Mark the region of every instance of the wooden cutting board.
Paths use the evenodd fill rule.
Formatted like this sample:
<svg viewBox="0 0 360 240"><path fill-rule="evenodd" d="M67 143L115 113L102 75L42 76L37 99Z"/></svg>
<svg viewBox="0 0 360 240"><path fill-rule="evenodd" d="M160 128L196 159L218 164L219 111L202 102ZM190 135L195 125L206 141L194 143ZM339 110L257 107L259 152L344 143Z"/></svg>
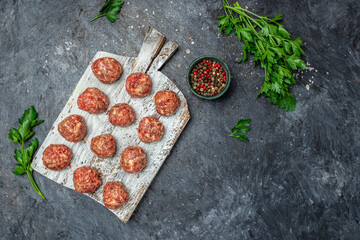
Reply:
<svg viewBox="0 0 360 240"><path fill-rule="evenodd" d="M169 41L165 43L166 38L156 30L150 28L147 32L138 57L126 57L104 52L97 52L81 78L61 113L57 118L48 134L33 160L32 167L38 172L50 179L66 187L74 189L72 177L74 170L81 166L86 165L95 168L99 173L103 182L101 187L94 193L86 195L103 204L102 199L103 187L107 181L122 181L129 193L130 197L127 203L117 210L110 210L125 223L127 222L155 176L171 150L188 121L190 117L187 102L184 96L174 83L163 74L159 70L177 49L177 45ZM105 93L109 99L109 107L117 103L127 103L133 107L136 114L136 121L131 125L124 128L111 125L108 120L108 113L98 114L90 114L79 109L77 105L77 98L87 87L96 87ZM63 171L53 171L46 168L42 162L43 150L51 144L64 144L71 148L73 155L70 166ZM57 130L58 123L71 114L78 114L84 117L88 128L87 134L83 141L78 143L70 143L60 136ZM102 84L92 73L91 66L94 61L102 57L111 57L120 62L123 68L123 73L118 81L110 85ZM130 174L123 171L120 166L120 153L128 146L140 146L147 154L148 165L140 174ZM127 76L135 72L145 72L149 74L152 80L152 90L150 96L140 99L131 98L124 88ZM161 141L152 143L144 143L139 140L137 132L139 121L145 116L155 116L164 124L165 132ZM172 90L177 93L181 102L178 111L170 117L162 117L156 112L153 97L156 92L164 89ZM103 159L97 157L90 151L90 143L92 138L98 135L108 133L115 137L117 145L117 151L114 157Z"/></svg>

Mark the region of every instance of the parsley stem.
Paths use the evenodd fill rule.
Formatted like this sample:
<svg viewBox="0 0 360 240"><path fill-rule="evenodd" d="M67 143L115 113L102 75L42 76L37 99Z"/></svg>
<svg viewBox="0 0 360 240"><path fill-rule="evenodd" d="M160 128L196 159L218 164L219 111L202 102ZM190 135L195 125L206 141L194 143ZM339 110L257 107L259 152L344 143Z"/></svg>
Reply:
<svg viewBox="0 0 360 240"><path fill-rule="evenodd" d="M250 17L245 13L241 11L236 8L228 6L225 7L239 14L242 18L246 24L253 32L259 39L263 39L263 38L259 36L257 32L249 20L249 19L255 23L258 27L263 28L259 23ZM244 9L240 7L242 11ZM232 15L231 18L233 18Z"/></svg>
<svg viewBox="0 0 360 240"><path fill-rule="evenodd" d="M255 23L258 27L263 28L257 21L250 17L245 13L233 7L226 7L228 8L243 16L243 17L247 17L245 18L249 19ZM241 10L244 10L242 7Z"/></svg>
<svg viewBox="0 0 360 240"><path fill-rule="evenodd" d="M24 167L24 164L22 164L23 166L26 170L27 175L32 186L35 191L44 199L46 199L42 193L41 192L34 180L32 176L32 170L31 165L29 165L30 169L27 169L25 165ZM24 141L22 141L21 144L19 142L20 147L21 145L21 150L23 159L25 159L24 156L25 151L24 150Z"/></svg>
<svg viewBox="0 0 360 240"><path fill-rule="evenodd" d="M233 17L233 15L231 11L227 9L227 6L230 6L228 1L227 0L223 0L223 2L224 10L226 14L231 16L232 19Z"/></svg>
<svg viewBox="0 0 360 240"><path fill-rule="evenodd" d="M96 17L89 21L91 22L101 17L107 15L105 14L98 14Z"/></svg>
<svg viewBox="0 0 360 240"><path fill-rule="evenodd" d="M32 176L32 174L28 169L26 172L30 182L34 190L44 199L46 199L43 195L38 187L35 182Z"/></svg>
<svg viewBox="0 0 360 240"><path fill-rule="evenodd" d="M263 19L264 17L258 15L244 8L241 8L243 11L253 15L259 18L259 19Z"/></svg>

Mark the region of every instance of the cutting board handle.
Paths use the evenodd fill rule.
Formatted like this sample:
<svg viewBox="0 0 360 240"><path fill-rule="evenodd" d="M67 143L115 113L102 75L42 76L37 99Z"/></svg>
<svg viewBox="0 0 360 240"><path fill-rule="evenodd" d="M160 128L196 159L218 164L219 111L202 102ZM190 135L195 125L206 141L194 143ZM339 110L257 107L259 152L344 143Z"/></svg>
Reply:
<svg viewBox="0 0 360 240"><path fill-rule="evenodd" d="M166 37L156 30L152 28L149 28L146 33L143 43L138 56L133 63L132 68L132 72L139 72L152 73L159 70L167 61L174 54L178 47L178 45L170 41L168 41L165 45Z"/></svg>
<svg viewBox="0 0 360 240"><path fill-rule="evenodd" d="M171 57L176 51L178 47L178 45L170 41L168 41L162 48L160 52L155 59L151 65L148 71L148 73L152 73L158 71Z"/></svg>
<svg viewBox="0 0 360 240"><path fill-rule="evenodd" d="M149 69L153 61L156 57L160 51L166 39L165 36L160 33L156 30L150 27L146 33L143 43L138 56L134 62L133 63L132 68L132 72L147 72Z"/></svg>

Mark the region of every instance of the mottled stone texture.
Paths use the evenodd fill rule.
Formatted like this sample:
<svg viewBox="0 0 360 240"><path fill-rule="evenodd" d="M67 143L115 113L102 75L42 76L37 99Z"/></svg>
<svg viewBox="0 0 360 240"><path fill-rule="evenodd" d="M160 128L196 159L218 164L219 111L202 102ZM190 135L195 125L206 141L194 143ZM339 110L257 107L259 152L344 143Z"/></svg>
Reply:
<svg viewBox="0 0 360 240"><path fill-rule="evenodd" d="M298 84L292 89L298 101L296 112L286 112L271 105L266 98L254 98L263 80L263 71L249 62L240 65L232 62L240 56L241 49L234 36L218 35L216 16L223 15L221 1L180 1L132 0L125 4L119 20L111 25L105 18L90 23L103 1L69 1L29 1L5 0L0 4L0 101L1 117L0 132L3 139L0 146L1 161L0 168L0 230L2 239L250 239L360 239L360 126L360 3L356 0L290 0L286 1L260 0L241 1L242 5L263 15L274 16L281 12L284 16L284 24L294 37L300 36L305 42L306 60L310 65L310 69L297 73ZM13 153L15 146L6 140L8 128L15 125L23 110L33 104L46 122L35 129L41 143L92 58L98 50L129 56L136 56L140 48L147 25L154 27L180 46L179 50L165 66L162 71L179 86L188 100L192 118L128 224L124 224L111 213L91 199L60 186L36 173L35 179L48 200L42 200L31 188L26 176L15 177L11 172L14 166ZM231 88L221 99L209 102L195 98L184 83L186 68L194 58L207 54L217 55L228 63L233 75ZM250 143L243 143L227 136L239 118L253 118Z"/></svg>

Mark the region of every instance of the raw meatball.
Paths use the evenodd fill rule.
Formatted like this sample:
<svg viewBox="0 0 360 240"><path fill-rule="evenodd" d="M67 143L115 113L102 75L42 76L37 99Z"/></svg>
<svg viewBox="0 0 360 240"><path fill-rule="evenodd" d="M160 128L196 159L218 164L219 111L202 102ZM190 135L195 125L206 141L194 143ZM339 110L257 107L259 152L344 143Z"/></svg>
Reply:
<svg viewBox="0 0 360 240"><path fill-rule="evenodd" d="M88 193L95 192L96 189L100 186L102 182L98 175L97 171L92 168L87 166L83 166L76 169L73 174L73 180L74 186L76 191L80 193Z"/></svg>
<svg viewBox="0 0 360 240"><path fill-rule="evenodd" d="M119 103L121 104L116 104L110 108L109 115L109 120L111 124L123 127L130 125L135 119L135 113L132 107L129 105L125 103Z"/></svg>
<svg viewBox="0 0 360 240"><path fill-rule="evenodd" d="M65 138L67 141L72 142L78 142L82 140L85 136L87 131L87 128L84 120L82 116L78 115L70 115L70 116L66 118L61 122L60 122L58 126L58 130L61 136Z"/></svg>
<svg viewBox="0 0 360 240"><path fill-rule="evenodd" d="M134 73L130 75L129 75L126 81L126 90L130 96L134 97L135 98L142 98L149 95L151 90L151 80L148 74L144 73Z"/></svg>
<svg viewBox="0 0 360 240"><path fill-rule="evenodd" d="M97 156L102 158L111 157L115 154L116 149L116 145L115 140L113 136L109 134L103 134L105 135L100 135L93 138L92 138L90 147L93 153Z"/></svg>
<svg viewBox="0 0 360 240"><path fill-rule="evenodd" d="M96 88L88 88L83 92L82 92L78 98L77 102L79 109L89 112L91 114L96 114L104 112L107 109L108 105L108 98L103 92Z"/></svg>
<svg viewBox="0 0 360 240"><path fill-rule="evenodd" d="M113 181L115 182L109 182L104 186L103 195L103 201L105 206L110 209L116 209L123 205L129 198L129 195L127 191L121 182L117 181Z"/></svg>
<svg viewBox="0 0 360 240"><path fill-rule="evenodd" d="M162 137L164 132L164 127L160 121L156 118L152 116L148 117L145 117L140 121L138 131L138 135L141 141L145 143L147 143L161 140Z"/></svg>
<svg viewBox="0 0 360 240"><path fill-rule="evenodd" d="M102 58L100 58L95 61L92 65L92 70L94 74L101 82L105 84L109 84L114 82L118 80L123 70L121 64L116 60L112 58L106 57Z"/></svg>
<svg viewBox="0 0 360 240"><path fill-rule="evenodd" d="M130 146L126 148L125 148L121 155L121 159L120 164L122 168L125 172L132 173L134 173L141 172L143 168L147 165L146 156L146 154L142 148L135 146Z"/></svg>
<svg viewBox="0 0 360 240"><path fill-rule="evenodd" d="M154 97L155 107L156 105L156 110L160 115L167 116L174 114L177 110L179 106L180 102L180 100L176 93L172 91L168 90L160 90L162 91L158 91Z"/></svg>
<svg viewBox="0 0 360 240"><path fill-rule="evenodd" d="M48 169L55 170L62 170L66 168L69 164L70 161L72 157L72 151L66 146L65 145L51 144L45 150L44 149L42 161L43 159L43 163Z"/></svg>

